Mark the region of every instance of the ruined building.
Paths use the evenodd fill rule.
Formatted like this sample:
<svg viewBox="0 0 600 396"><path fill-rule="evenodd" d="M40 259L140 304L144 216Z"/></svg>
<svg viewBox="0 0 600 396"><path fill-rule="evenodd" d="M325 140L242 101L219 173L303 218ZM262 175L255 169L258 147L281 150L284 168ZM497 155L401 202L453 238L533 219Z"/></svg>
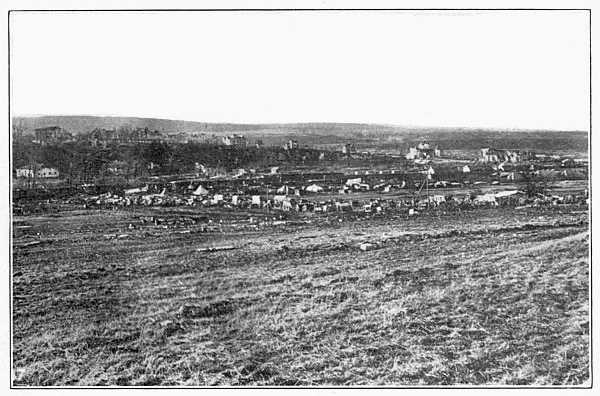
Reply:
<svg viewBox="0 0 600 396"><path fill-rule="evenodd" d="M73 135L59 126L51 126L47 127L39 128L35 129L35 138L34 142L38 143L42 145L51 144L56 144L71 140Z"/></svg>
<svg viewBox="0 0 600 396"><path fill-rule="evenodd" d="M487 147L481 149L481 154L480 161L484 163L488 163L509 162L513 163L535 159L535 155L533 152L529 152L516 150L508 150L496 149Z"/></svg>
<svg viewBox="0 0 600 396"><path fill-rule="evenodd" d="M422 159L431 159L435 157L441 157L441 151L438 147L432 148L430 147L429 143L425 142L421 142L415 147L409 147L409 153L405 155L405 158L409 160Z"/></svg>

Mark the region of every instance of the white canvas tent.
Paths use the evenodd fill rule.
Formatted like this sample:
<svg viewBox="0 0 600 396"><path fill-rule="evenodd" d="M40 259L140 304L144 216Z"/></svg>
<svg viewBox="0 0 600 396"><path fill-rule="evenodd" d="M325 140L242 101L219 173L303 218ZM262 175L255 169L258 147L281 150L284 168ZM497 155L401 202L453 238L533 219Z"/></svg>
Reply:
<svg viewBox="0 0 600 396"><path fill-rule="evenodd" d="M162 192L157 194L151 194L145 195L144 194L143 199L148 200L150 200L156 197L164 197L166 193L166 188L163 188Z"/></svg>
<svg viewBox="0 0 600 396"><path fill-rule="evenodd" d="M209 194L208 190L207 190L201 185L200 184L197 188L192 194L198 196L204 196Z"/></svg>
<svg viewBox="0 0 600 396"><path fill-rule="evenodd" d="M323 188L321 187L316 184L309 185L311 186L306 187L306 191L312 192L314 193L323 191Z"/></svg>

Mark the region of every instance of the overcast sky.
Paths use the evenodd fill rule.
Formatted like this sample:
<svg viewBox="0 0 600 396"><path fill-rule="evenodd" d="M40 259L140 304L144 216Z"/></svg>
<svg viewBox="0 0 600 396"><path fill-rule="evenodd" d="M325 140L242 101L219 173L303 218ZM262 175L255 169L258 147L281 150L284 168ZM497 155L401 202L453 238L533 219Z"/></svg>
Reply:
<svg viewBox="0 0 600 396"><path fill-rule="evenodd" d="M500 12L328 12L309 12L33 13L13 13L11 17L11 63L13 115L70 114L135 116L215 122L262 123L281 122L357 122L420 126L452 126L589 130L589 47L588 14L584 12Z"/></svg>

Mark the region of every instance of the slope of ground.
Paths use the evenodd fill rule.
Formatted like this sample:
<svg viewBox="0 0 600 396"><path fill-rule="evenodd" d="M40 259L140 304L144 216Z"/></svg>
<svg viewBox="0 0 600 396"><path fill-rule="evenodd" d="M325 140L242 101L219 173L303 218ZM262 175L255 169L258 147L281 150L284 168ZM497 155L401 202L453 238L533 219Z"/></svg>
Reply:
<svg viewBox="0 0 600 396"><path fill-rule="evenodd" d="M588 250L587 214L504 211L499 209L401 221L374 220L355 223L309 225L248 232L203 233L179 233L166 229L149 233L131 231L122 239L104 235L124 233L138 213L105 211L73 213L61 217L18 218L14 224L45 239L47 243L15 246L13 268L13 361L15 385L403 385L488 384L509 385L584 384L589 379ZM237 249L227 251L199 252L198 247L230 245ZM361 251L356 246L365 241L374 242L373 250Z"/></svg>

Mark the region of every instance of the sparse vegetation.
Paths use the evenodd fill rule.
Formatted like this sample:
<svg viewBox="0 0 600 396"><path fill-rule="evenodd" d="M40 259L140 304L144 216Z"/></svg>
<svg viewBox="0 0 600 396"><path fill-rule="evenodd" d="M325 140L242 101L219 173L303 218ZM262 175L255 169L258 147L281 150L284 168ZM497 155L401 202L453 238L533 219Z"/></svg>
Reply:
<svg viewBox="0 0 600 396"><path fill-rule="evenodd" d="M520 210L487 209L414 218L380 218L355 222L315 223L302 226L274 226L255 231L200 233L194 225L187 225L185 235L172 228L140 224L140 216L165 215L169 209L155 208L124 211L73 211L56 216L15 218L15 241L21 242L38 233L52 243L14 248L13 299L14 385L440 385L459 384L488 385L583 385L589 380L589 321L587 212L551 207ZM197 252L198 247L231 244L237 248L229 251ZM372 241L377 248L363 253L356 246L363 241ZM127 234L123 239L103 236Z"/></svg>

